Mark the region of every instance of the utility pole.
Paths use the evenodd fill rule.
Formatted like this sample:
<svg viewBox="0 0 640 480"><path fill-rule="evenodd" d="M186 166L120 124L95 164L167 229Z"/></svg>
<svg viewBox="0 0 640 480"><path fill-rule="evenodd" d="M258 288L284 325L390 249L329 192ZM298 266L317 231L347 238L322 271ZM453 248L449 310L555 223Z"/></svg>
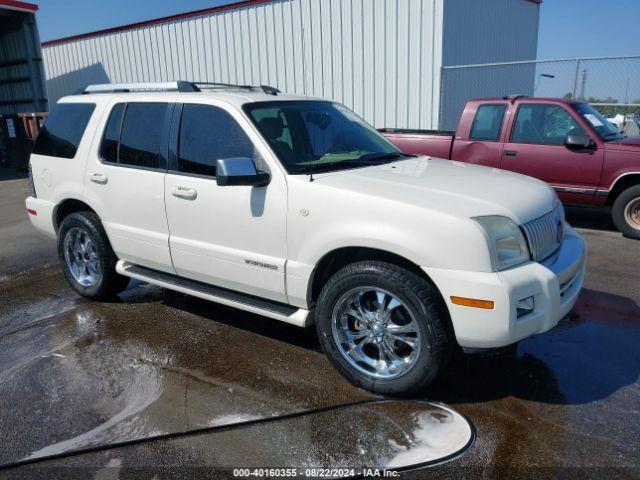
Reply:
<svg viewBox="0 0 640 480"><path fill-rule="evenodd" d="M587 69L583 69L582 73L581 92L580 97L583 101L586 97L585 96L585 92L587 77Z"/></svg>

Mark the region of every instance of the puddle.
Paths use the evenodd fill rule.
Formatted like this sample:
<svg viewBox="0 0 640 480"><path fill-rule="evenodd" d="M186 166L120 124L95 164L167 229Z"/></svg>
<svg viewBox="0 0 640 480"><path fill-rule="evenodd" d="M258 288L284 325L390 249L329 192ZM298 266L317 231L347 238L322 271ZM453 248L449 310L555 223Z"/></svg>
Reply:
<svg viewBox="0 0 640 480"><path fill-rule="evenodd" d="M228 425L194 433L186 433L176 437L150 439L123 446L110 446L108 450L85 452L45 461L47 470L65 466L85 469L86 475L93 469L98 473L103 466L117 464L117 468L134 468L150 473L168 466L173 469L206 468L218 471L231 471L235 468L296 468L300 474L306 469L338 468L360 474L367 469L402 470L425 467L456 458L472 446L475 439L475 430L468 420L454 410L444 405L420 401L374 400L354 405L336 406L314 412L304 412L284 418L263 419L253 422L248 417L238 417L237 420L250 422L242 425Z"/></svg>

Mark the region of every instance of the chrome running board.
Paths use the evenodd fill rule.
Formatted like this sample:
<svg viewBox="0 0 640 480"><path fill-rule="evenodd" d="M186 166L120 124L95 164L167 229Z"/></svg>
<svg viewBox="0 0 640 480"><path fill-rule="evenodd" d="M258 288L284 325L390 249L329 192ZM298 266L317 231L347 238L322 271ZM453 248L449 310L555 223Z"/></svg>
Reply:
<svg viewBox="0 0 640 480"><path fill-rule="evenodd" d="M122 275L165 288L254 313L301 327L305 327L312 323L309 310L298 308L288 305L225 289L163 272L142 267L119 259L116 266L116 271Z"/></svg>

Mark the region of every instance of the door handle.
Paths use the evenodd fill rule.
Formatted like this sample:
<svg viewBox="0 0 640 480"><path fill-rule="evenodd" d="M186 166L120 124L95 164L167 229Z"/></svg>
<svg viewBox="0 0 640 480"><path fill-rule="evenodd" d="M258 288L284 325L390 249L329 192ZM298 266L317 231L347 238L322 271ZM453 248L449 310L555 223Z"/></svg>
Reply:
<svg viewBox="0 0 640 480"><path fill-rule="evenodd" d="M98 173L95 173L91 175L90 180L95 183L102 184L106 184L108 180L108 179L107 175Z"/></svg>
<svg viewBox="0 0 640 480"><path fill-rule="evenodd" d="M506 151L504 152L505 156L507 156L513 157L517 156L518 151Z"/></svg>
<svg viewBox="0 0 640 480"><path fill-rule="evenodd" d="M196 199L197 195L197 191L196 189L179 186L174 186L171 190L172 195L178 198L186 199L191 200Z"/></svg>

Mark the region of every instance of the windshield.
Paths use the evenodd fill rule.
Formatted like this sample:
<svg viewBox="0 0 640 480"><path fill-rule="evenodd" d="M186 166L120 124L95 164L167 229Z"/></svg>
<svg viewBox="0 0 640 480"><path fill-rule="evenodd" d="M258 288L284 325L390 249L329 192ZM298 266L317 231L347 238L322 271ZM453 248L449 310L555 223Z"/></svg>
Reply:
<svg viewBox="0 0 640 480"><path fill-rule="evenodd" d="M625 137L623 136L614 125L613 125L594 108L590 105L585 103L572 104L575 111L583 117L585 121L590 124L599 136L606 141L618 140Z"/></svg>
<svg viewBox="0 0 640 480"><path fill-rule="evenodd" d="M324 101L281 101L256 103L245 105L245 110L260 132L270 145L288 172L292 174L309 173L367 166L393 161L410 156L403 154L372 127L344 106Z"/></svg>

